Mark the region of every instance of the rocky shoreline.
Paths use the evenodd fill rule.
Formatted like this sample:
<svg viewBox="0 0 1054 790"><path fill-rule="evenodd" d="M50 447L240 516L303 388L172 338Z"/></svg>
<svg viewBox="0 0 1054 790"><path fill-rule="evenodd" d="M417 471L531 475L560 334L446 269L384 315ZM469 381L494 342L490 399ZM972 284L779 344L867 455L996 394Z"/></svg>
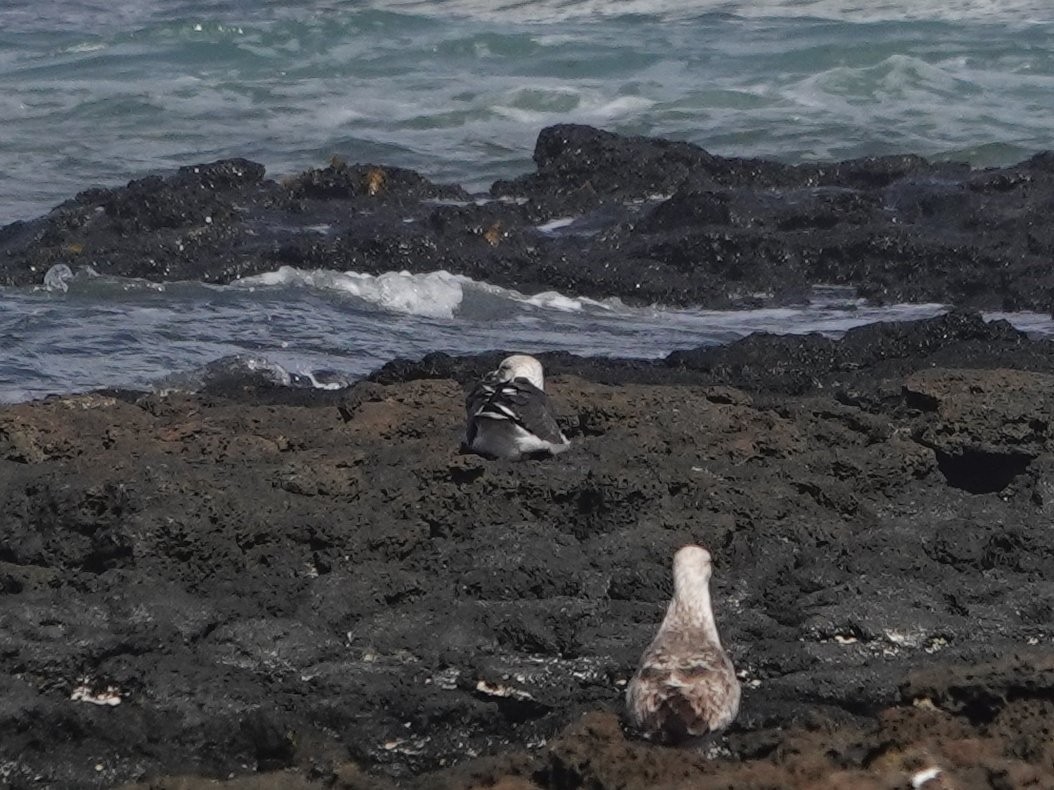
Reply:
<svg viewBox="0 0 1054 790"><path fill-rule="evenodd" d="M286 389L256 378L218 377L195 395L106 391L0 406L0 784L13 787L534 789L757 788L1054 788L1054 345L960 309L936 319L856 328L840 339L754 335L725 347L677 351L657 362L539 354L571 450L547 461L499 462L460 453L464 389L505 352L393 361L346 390ZM372 272L445 269L527 292L553 289L635 302L725 307L798 301L814 283L842 283L875 300L933 300L970 308L1051 310L1054 159L1045 153L1014 167L981 171L904 156L804 167L716 157L694 146L560 125L539 135L535 173L494 185L486 201L397 168L339 163L274 182L254 162L230 160L82 193L41 219L0 228L0 284L30 285L59 263L125 277L222 282L287 265ZM745 688L739 720L701 752L644 743L621 720L623 691L671 593L670 557L685 542L705 544L715 557L714 599L719 628Z"/></svg>
<svg viewBox="0 0 1054 790"><path fill-rule="evenodd" d="M555 290L590 297L618 297L632 304L689 305L724 308L801 302L816 283L848 286L875 302L932 301L977 309L1050 311L1054 305L1054 233L1048 210L1054 196L1054 156L1048 151L1011 167L977 170L955 163L932 163L914 155L792 166L761 159L722 158L688 143L617 135L585 126L561 125L542 130L534 154L536 172L493 184L487 195L470 195L461 186L434 184L416 172L380 165L350 165L342 161L277 180L266 178L264 166L241 158L185 167L173 175L145 177L120 188L89 188L40 219L0 227L0 285L40 284L51 266L90 267L99 273L159 281L192 280L220 283L286 266L371 273L445 270L527 293Z"/></svg>
<svg viewBox="0 0 1054 790"><path fill-rule="evenodd" d="M104 391L0 408L0 501L5 537L0 554L0 776L12 787L204 787L231 776L231 787L509 788L908 787L925 769L943 770L927 787L1050 787L1054 781L1054 531L1054 347L969 313L854 329L842 340L753 336L725 348L675 354L660 363L544 356L551 393L574 448L547 462L498 462L458 453L463 385L493 364L493 355L393 363L346 391L289 390L254 384L180 396ZM706 544L715 555L715 607L723 637L745 684L741 716L707 755L642 743L620 721L622 690L670 595L670 555L689 540Z"/></svg>

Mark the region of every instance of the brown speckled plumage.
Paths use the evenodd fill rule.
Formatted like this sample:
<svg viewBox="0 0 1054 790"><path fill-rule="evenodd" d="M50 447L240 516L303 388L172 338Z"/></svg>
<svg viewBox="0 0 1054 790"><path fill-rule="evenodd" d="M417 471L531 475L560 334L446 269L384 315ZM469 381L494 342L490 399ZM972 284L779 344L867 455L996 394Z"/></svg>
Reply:
<svg viewBox="0 0 1054 790"><path fill-rule="evenodd" d="M674 562L675 593L657 634L642 656L640 667L627 688L626 700L631 721L648 735L670 743L705 735L725 728L733 721L739 709L740 685L731 662L721 646L711 608L709 590L711 563L709 552L697 546L685 546L677 552Z"/></svg>

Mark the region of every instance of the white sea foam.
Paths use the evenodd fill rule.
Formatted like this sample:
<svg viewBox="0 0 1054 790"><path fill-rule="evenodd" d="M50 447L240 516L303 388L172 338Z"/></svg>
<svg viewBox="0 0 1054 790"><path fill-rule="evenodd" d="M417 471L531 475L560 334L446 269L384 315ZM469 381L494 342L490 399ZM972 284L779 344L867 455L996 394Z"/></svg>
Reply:
<svg viewBox="0 0 1054 790"><path fill-rule="evenodd" d="M412 274L406 271L384 273L379 275L325 270L303 270L286 266L276 271L240 279L234 284L238 287L273 286L303 286L347 294L387 311L427 317L451 319L463 300L465 283L472 280L441 270L422 274Z"/></svg>
<svg viewBox="0 0 1054 790"><path fill-rule="evenodd" d="M506 290L505 293L513 300L550 310L565 312L576 312L591 309L597 309L605 311L615 311L621 303L616 300L608 301L600 301L584 297L570 297L555 291L542 292L531 296L524 296L518 292Z"/></svg>
<svg viewBox="0 0 1054 790"><path fill-rule="evenodd" d="M68 47L64 51L71 54L77 54L92 53L106 49L108 45L103 43L91 42L85 42Z"/></svg>
<svg viewBox="0 0 1054 790"><path fill-rule="evenodd" d="M496 114L502 117L513 121L520 124L537 126L540 124L544 125L546 116L545 112L497 104L492 107L492 111Z"/></svg>
<svg viewBox="0 0 1054 790"><path fill-rule="evenodd" d="M943 0L939 4L913 0L769 0L601 0L526 0L496 3L491 0L385 0L382 7L422 13L458 14L480 19L525 22L553 22L630 15L656 16L667 19L676 19L708 13L719 13L747 17L812 18L861 21L914 20L971 20L982 21L1011 19L1023 23L1050 21L1050 6L1043 0ZM380 0L372 1L381 8Z"/></svg>
<svg viewBox="0 0 1054 790"><path fill-rule="evenodd" d="M807 304L743 310L715 310L661 306L630 307L617 298L597 299L551 291L528 294L441 270L415 274L406 271L371 274L282 267L276 271L244 278L229 286L234 289L304 287L353 297L385 312L427 318L477 322L557 320L559 314L585 314L597 333L662 332L683 337L686 345L698 344L700 336L709 332L722 343L753 332L791 334L818 332L834 336L858 326L881 321L917 320L941 315L948 307L939 303L872 305L856 297L852 288L817 286ZM1007 320L1018 328L1037 336L1054 335L1054 321L1049 315L1033 312L985 312L986 320Z"/></svg>
<svg viewBox="0 0 1054 790"><path fill-rule="evenodd" d="M1054 335L1054 328L1051 324L1054 320L1050 314L1030 311L1010 312L996 311L992 312L986 312L982 314L986 321L1006 320L1016 328L1032 335L1049 337Z"/></svg>
<svg viewBox="0 0 1054 790"><path fill-rule="evenodd" d="M602 86L588 82L578 82L572 87L560 80L534 80L528 89L519 84L490 98L489 111L497 116L515 121L521 124L537 126L565 121L571 113L577 121L598 124L606 123L622 118L639 116L657 103L654 99L637 95L617 95L618 83Z"/></svg>
<svg viewBox="0 0 1054 790"><path fill-rule="evenodd" d="M349 386L346 380L325 380L313 371L305 371L301 373L294 374L294 376L301 377L311 384L310 385L313 389L329 390L337 390Z"/></svg>
<svg viewBox="0 0 1054 790"><path fill-rule="evenodd" d="M275 271L243 278L231 284L232 288L283 287L305 287L349 295L387 312L441 319L465 317L463 307L468 295L491 303L495 301L524 309L534 308L562 313L583 312L606 314L621 311L631 314L635 309L626 307L618 298L599 300L581 296L569 296L556 291L548 291L530 295L442 270L413 274L407 271L389 272L378 275L327 270L305 270L285 266ZM641 317L654 315L652 310L638 312ZM492 315L492 310L482 309L480 315Z"/></svg>
<svg viewBox="0 0 1054 790"><path fill-rule="evenodd" d="M74 274L71 268L66 264L56 264L48 269L43 279L43 288L48 291L57 292L67 292L69 288L69 281L73 279Z"/></svg>
<svg viewBox="0 0 1054 790"><path fill-rule="evenodd" d="M549 234L569 226L576 221L577 217L561 217L537 226L537 230L543 233Z"/></svg>
<svg viewBox="0 0 1054 790"><path fill-rule="evenodd" d="M592 116L605 120L612 119L645 111L657 103L653 100L639 96L621 96L602 103L590 110Z"/></svg>

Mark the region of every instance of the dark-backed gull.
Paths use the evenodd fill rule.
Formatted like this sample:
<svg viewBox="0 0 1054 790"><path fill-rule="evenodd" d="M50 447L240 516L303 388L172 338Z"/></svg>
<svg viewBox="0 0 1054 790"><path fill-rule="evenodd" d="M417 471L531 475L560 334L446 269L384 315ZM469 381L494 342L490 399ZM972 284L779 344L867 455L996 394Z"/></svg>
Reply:
<svg viewBox="0 0 1054 790"><path fill-rule="evenodd" d="M570 444L559 427L545 392L542 364L530 355L514 355L504 359L496 370L486 375L469 393L466 398L467 424L465 444L472 451L495 458L514 459L537 454L556 454L568 448Z"/></svg>
<svg viewBox="0 0 1054 790"><path fill-rule="evenodd" d="M642 656L640 667L627 688L626 699L630 721L647 735L668 742L681 742L726 728L738 713L741 689L732 664L721 645L712 612L709 585L712 566L710 552L698 546L683 546L676 554L673 562L674 594L657 634Z"/></svg>

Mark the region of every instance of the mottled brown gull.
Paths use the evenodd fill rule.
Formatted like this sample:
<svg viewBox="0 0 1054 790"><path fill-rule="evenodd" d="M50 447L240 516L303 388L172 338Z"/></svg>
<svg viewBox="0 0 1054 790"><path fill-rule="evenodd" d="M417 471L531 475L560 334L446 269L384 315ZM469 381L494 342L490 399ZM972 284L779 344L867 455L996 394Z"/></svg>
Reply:
<svg viewBox="0 0 1054 790"><path fill-rule="evenodd" d="M698 546L683 546L676 554L673 562L674 594L657 634L643 655L639 669L627 687L626 700L631 722L648 736L671 743L681 742L724 729L733 721L738 712L740 699L740 686L732 664L721 645L713 615L709 588L712 566L710 552Z"/></svg>
<svg viewBox="0 0 1054 790"><path fill-rule="evenodd" d="M505 358L496 370L486 375L471 391L466 398L467 424L465 444L472 451L495 458L515 459L536 454L557 454L571 445L560 429L544 390L543 367L533 356L519 354Z"/></svg>

